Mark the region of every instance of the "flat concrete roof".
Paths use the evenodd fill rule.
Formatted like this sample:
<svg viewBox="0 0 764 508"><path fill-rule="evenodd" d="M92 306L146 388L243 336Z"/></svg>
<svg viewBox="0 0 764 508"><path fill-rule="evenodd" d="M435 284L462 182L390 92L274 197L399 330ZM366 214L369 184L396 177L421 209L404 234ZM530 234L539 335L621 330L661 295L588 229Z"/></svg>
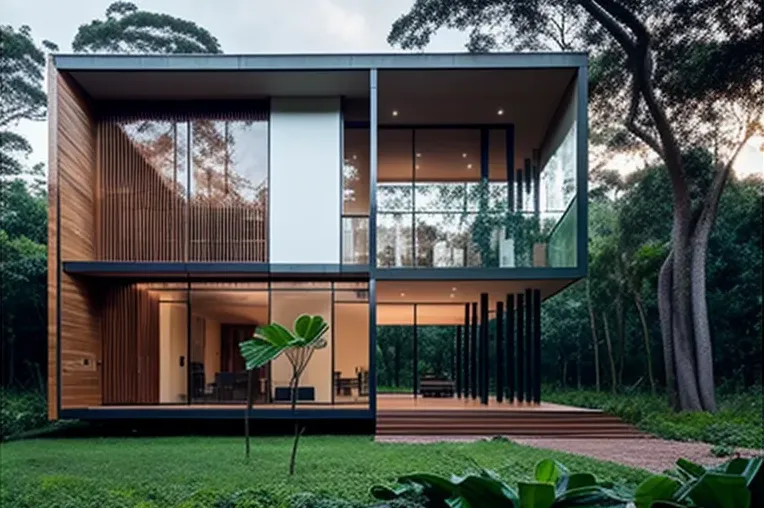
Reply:
<svg viewBox="0 0 764 508"><path fill-rule="evenodd" d="M587 54L578 52L558 52L524 53L390 53L368 54L268 54L246 55L223 54L215 55L206 54L170 55L60 54L51 56L56 68L65 71L88 70L153 71L250 70L345 70L382 69L406 69L531 68L582 67L587 65Z"/></svg>

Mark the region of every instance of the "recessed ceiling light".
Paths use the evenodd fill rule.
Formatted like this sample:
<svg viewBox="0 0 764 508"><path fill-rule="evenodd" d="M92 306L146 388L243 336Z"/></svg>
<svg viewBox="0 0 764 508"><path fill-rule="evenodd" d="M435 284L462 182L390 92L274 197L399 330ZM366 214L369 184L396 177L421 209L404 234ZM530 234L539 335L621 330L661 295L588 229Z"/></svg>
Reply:
<svg viewBox="0 0 764 508"><path fill-rule="evenodd" d="M457 291L457 288L456 287L452 287L452 291L455 292Z"/></svg>
<svg viewBox="0 0 764 508"><path fill-rule="evenodd" d="M497 115L501 116L505 113L504 112L503 108L499 108L497 111Z"/></svg>
<svg viewBox="0 0 764 508"><path fill-rule="evenodd" d="M421 153L417 152L416 155L417 158L421 158Z"/></svg>
<svg viewBox="0 0 764 508"><path fill-rule="evenodd" d="M416 164L415 167L415 169L418 169L416 170L420 169L420 165L418 164Z"/></svg>
<svg viewBox="0 0 764 508"><path fill-rule="evenodd" d="M466 158L467 157L467 153L465 152L466 153L462 153L462 158Z"/></svg>
<svg viewBox="0 0 764 508"><path fill-rule="evenodd" d="M353 160L356 160L357 159L357 155L353 154L352 156Z"/></svg>
<svg viewBox="0 0 764 508"><path fill-rule="evenodd" d="M467 165L467 169L472 169L472 164L470 163L468 164Z"/></svg>
<svg viewBox="0 0 764 508"><path fill-rule="evenodd" d="M392 112L392 116L398 116L398 112L397 110L393 110Z"/></svg>
<svg viewBox="0 0 764 508"><path fill-rule="evenodd" d="M450 295L450 298L454 298L455 296L452 292Z"/></svg>
<svg viewBox="0 0 764 508"><path fill-rule="evenodd" d="M401 292L400 295L401 297L405 297L405 293L403 292Z"/></svg>

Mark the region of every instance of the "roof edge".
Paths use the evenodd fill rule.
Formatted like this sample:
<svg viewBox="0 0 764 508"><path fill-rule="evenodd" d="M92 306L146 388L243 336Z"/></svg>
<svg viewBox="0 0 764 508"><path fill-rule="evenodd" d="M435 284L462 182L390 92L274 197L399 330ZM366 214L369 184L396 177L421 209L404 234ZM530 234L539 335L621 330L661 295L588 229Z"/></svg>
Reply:
<svg viewBox="0 0 764 508"><path fill-rule="evenodd" d="M408 69L467 69L514 68L518 69L547 68L571 68L586 67L588 59L587 53L577 52L547 52L535 53L514 52L510 53L386 53L364 54L192 54L167 55L157 54L136 55L128 54L54 54L52 58L56 69L63 71L248 71L294 70L298 71L331 70Z"/></svg>

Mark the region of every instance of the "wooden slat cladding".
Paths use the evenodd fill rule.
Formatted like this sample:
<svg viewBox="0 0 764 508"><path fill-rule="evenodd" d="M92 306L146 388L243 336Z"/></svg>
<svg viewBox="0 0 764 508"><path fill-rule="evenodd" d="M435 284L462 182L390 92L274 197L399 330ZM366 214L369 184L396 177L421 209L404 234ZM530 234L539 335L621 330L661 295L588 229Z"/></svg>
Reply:
<svg viewBox="0 0 764 508"><path fill-rule="evenodd" d="M49 158L48 169L48 213L47 288L48 311L47 315L48 345L48 378L47 382L48 392L48 418L55 421L58 417L58 363L57 358L58 280L60 262L58 255L57 221L58 213L58 152L57 148L58 130L58 110L57 106L58 88L57 72L50 61L48 65L48 81L49 97L48 119L49 139L48 154Z"/></svg>
<svg viewBox="0 0 764 508"><path fill-rule="evenodd" d="M56 332L60 333L60 361L57 366L61 374L60 395L62 409L101 405L101 393L99 365L101 352L100 348L99 319L92 288L60 272L61 262L72 260L95 260L95 213L95 126L87 99L70 80L52 70L50 77L56 88L51 98L51 160L50 173L51 199L58 199L60 207L52 206L49 218L50 249L61 254L49 260L50 286L49 293L53 311L49 312L50 330L49 352L53 352L48 386L56 384ZM60 297L60 316L55 316L56 297ZM58 395L53 389L49 394L49 401L55 403ZM60 317L60 330L56 330L56 317ZM55 411L50 411L50 417L56 418ZM55 285L60 274L60 286Z"/></svg>
<svg viewBox="0 0 764 508"><path fill-rule="evenodd" d="M210 118L190 120L138 114L127 117L104 117L99 124L99 202L98 207L99 239L98 258L104 260L127 261L202 261L267 262L267 109L257 113L217 113Z"/></svg>
<svg viewBox="0 0 764 508"><path fill-rule="evenodd" d="M103 301L101 335L103 339L103 404L142 404L159 403L159 298L142 286L134 284L113 286L106 290Z"/></svg>

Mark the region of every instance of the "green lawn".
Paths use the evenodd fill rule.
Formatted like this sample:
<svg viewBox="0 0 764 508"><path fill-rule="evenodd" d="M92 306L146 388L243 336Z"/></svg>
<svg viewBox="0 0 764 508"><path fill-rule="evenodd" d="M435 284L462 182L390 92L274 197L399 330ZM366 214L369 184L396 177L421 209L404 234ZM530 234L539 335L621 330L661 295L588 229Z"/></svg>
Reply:
<svg viewBox="0 0 764 508"><path fill-rule="evenodd" d="M718 411L713 414L704 412L686 413L678 413L671 410L664 395L655 396L643 393L623 394L613 394L606 390L598 393L592 390L556 390L552 388L546 388L541 390L545 401L581 407L596 408L617 416L645 431L666 439L707 442L712 444L734 447L761 448L764 429L762 425L762 394L760 388L734 394L717 394Z"/></svg>
<svg viewBox="0 0 764 508"><path fill-rule="evenodd" d="M291 439L278 437L254 438L252 462L246 463L243 457L243 438L229 437L45 439L10 442L0 446L1 505L26 507L199 506L291 506L295 494L307 492L362 503L370 503L369 488L376 483L390 481L400 474L416 471L459 473L478 466L493 469L513 483L529 476L536 462L545 457L555 457L574 471L590 471L600 478L632 487L647 476L647 472L582 457L524 447L505 441L416 445L374 443L370 437L345 437L305 436L301 442L295 478L286 475Z"/></svg>

